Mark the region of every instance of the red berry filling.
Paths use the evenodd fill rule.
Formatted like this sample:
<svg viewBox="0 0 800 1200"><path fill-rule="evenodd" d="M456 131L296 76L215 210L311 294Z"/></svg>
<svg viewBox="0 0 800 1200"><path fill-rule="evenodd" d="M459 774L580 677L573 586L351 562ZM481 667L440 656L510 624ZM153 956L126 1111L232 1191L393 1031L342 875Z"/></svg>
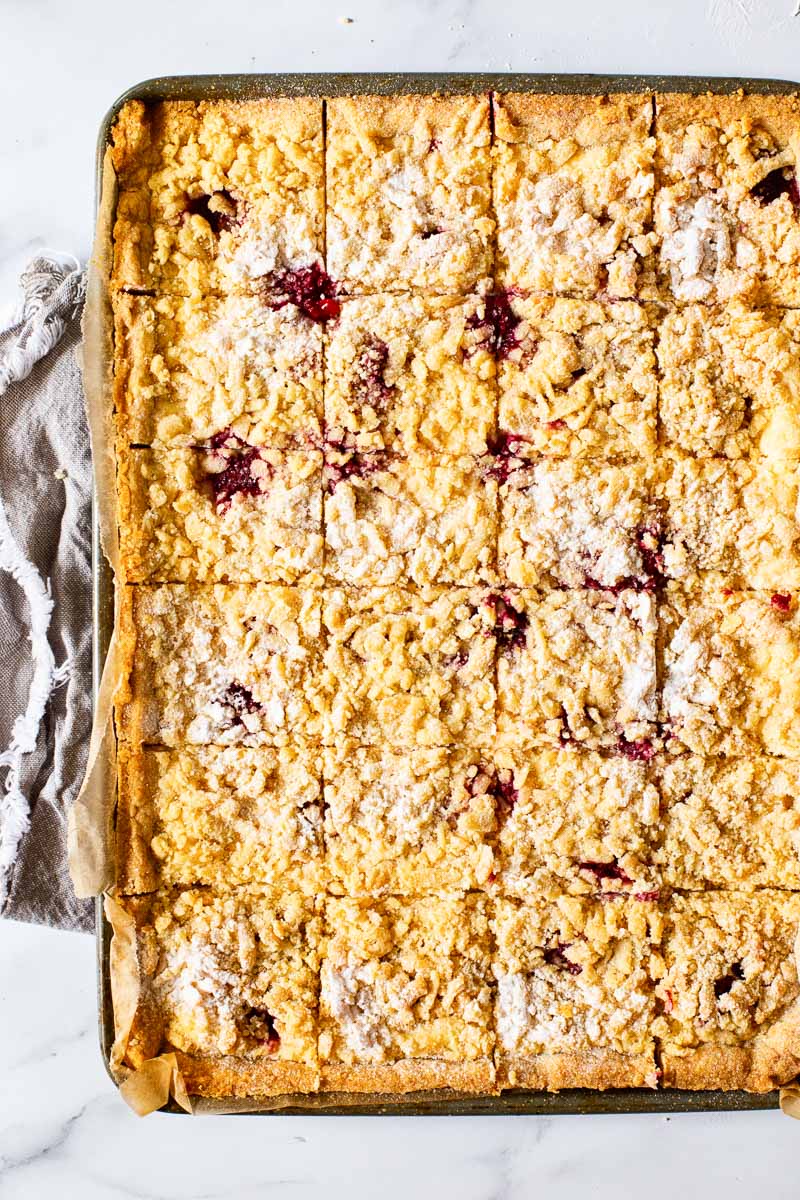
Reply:
<svg viewBox="0 0 800 1200"><path fill-rule="evenodd" d="M597 882L609 880L617 881L625 885L630 885L633 881L615 859L610 862L587 861L578 863L579 869L593 875Z"/></svg>
<svg viewBox="0 0 800 1200"><path fill-rule="evenodd" d="M529 439L506 431L499 431L496 436L487 439L487 453L484 474L503 483L518 469L524 464L520 454L521 447L527 443Z"/></svg>
<svg viewBox="0 0 800 1200"><path fill-rule="evenodd" d="M656 753L656 748L652 743L644 739L636 741L627 741L624 737L620 737L615 747L615 752L631 761L649 762Z"/></svg>
<svg viewBox="0 0 800 1200"><path fill-rule="evenodd" d="M350 393L357 406L369 406L378 413L384 413L396 389L385 382L385 373L389 358L389 347L378 338L371 338L365 342L355 362L353 375L350 386Z"/></svg>
<svg viewBox="0 0 800 1200"><path fill-rule="evenodd" d="M529 625L528 615L514 607L509 597L494 593L486 597L486 603L493 615L494 621L492 629L488 632L488 636L494 636L498 649L502 651L517 649L525 646L527 629Z"/></svg>
<svg viewBox="0 0 800 1200"><path fill-rule="evenodd" d="M750 195L762 206L768 205L786 194L795 208L800 208L800 190L795 174L788 168L776 168L750 189Z"/></svg>
<svg viewBox="0 0 800 1200"><path fill-rule="evenodd" d="M304 315L317 322L323 323L338 317L342 308L336 297L338 287L317 262L310 266L276 272L269 279L269 306L276 311L290 303L296 305Z"/></svg>
<svg viewBox="0 0 800 1200"><path fill-rule="evenodd" d="M543 949L543 957L546 964L568 971L571 975L577 975L581 973L582 969L580 965L569 960L565 952L572 943L559 943L555 946Z"/></svg>
<svg viewBox="0 0 800 1200"><path fill-rule="evenodd" d="M210 438L206 477L212 489L216 509L223 511L228 508L236 495L259 495L265 492L270 471L269 464L263 459L259 448L251 446L228 428Z"/></svg>
<svg viewBox="0 0 800 1200"><path fill-rule="evenodd" d="M324 481L328 493L332 494L339 483L351 478L366 478L372 474L385 469L390 456L386 450L358 451L349 449L344 442L334 442L329 440L325 443L328 449L324 462ZM334 455L341 456L341 461L335 460Z"/></svg>
<svg viewBox="0 0 800 1200"><path fill-rule="evenodd" d="M664 582L664 561L661 549L662 532L655 526L636 527L633 533L634 543L641 557L643 570L641 576L623 576L613 585L605 585L589 574L585 574L583 586L590 590L604 591L616 596L626 590L652 592Z"/></svg>
<svg viewBox="0 0 800 1200"><path fill-rule="evenodd" d="M510 302L513 292L504 292L486 296L483 301L483 312L473 314L466 320L466 329L479 330L481 334L481 341L499 359L506 357L520 346L520 342L517 331L522 319L515 314Z"/></svg>
<svg viewBox="0 0 800 1200"><path fill-rule="evenodd" d="M493 799L498 820L502 821L509 816L519 798L519 794L514 782L514 774L510 768L498 768L492 764L482 764L474 775L466 779L466 790L471 797L488 795Z"/></svg>
<svg viewBox="0 0 800 1200"><path fill-rule="evenodd" d="M718 999L729 992L737 980L742 981L745 977L744 971L740 962L734 962L731 966L729 973L716 980L714 984L714 989L715 995Z"/></svg>
<svg viewBox="0 0 800 1200"><path fill-rule="evenodd" d="M185 215L199 215L208 223L214 235L218 237L221 232L230 230L235 226L241 224L240 206L228 190L221 190L207 195L202 195L192 198L187 198L185 211Z"/></svg>
<svg viewBox="0 0 800 1200"><path fill-rule="evenodd" d="M780 612L786 613L790 612L792 599L790 594L775 593L771 597L770 604Z"/></svg>
<svg viewBox="0 0 800 1200"><path fill-rule="evenodd" d="M242 715L246 713L251 714L261 711L261 705L255 699L249 689L238 683L231 683L221 697L221 703L233 710L232 725L243 725Z"/></svg>
<svg viewBox="0 0 800 1200"><path fill-rule="evenodd" d="M243 1014L240 1025L241 1030L244 1035L264 1044L268 1053L275 1053L280 1047L280 1037L275 1024L275 1019L266 1008L250 1007Z"/></svg>

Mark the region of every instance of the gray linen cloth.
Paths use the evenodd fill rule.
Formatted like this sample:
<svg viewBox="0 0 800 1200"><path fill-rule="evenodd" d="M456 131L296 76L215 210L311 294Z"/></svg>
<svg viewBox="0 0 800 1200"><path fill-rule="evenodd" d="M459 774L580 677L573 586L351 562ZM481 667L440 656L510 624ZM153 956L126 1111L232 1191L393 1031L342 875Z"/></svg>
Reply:
<svg viewBox="0 0 800 1200"><path fill-rule="evenodd" d="M91 460L78 358L85 277L77 262L44 253L32 261L21 279L21 305L0 331L0 915L69 929L90 929L92 902L75 898L66 864L66 815L83 779L91 722Z"/></svg>

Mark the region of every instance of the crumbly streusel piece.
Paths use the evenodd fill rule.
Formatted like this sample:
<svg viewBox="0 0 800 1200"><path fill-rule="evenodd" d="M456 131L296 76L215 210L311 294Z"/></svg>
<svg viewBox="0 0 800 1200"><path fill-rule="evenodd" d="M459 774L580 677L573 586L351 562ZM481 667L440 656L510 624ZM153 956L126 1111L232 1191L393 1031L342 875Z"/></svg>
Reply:
<svg viewBox="0 0 800 1200"><path fill-rule="evenodd" d="M271 744L284 742L291 736L317 737L321 730L324 701L321 671L320 622L321 597L318 591L260 584L246 586L224 585L176 585L126 587L121 590L118 633L127 687L117 696L118 720L126 740L171 746L183 744Z"/></svg>
<svg viewBox="0 0 800 1200"><path fill-rule="evenodd" d="M495 126L493 197L498 219L498 278L503 286L588 297L603 293L613 298L647 296L653 292L652 234L647 232L652 214L654 139L649 136L652 105L649 95L580 96L511 94L494 98Z"/></svg>
<svg viewBox="0 0 800 1200"><path fill-rule="evenodd" d="M659 797L648 762L566 749L524 753L500 746L493 753L494 790L501 795L497 877L501 894L555 900L565 892L600 894L604 900L616 894L650 901L657 898L661 872L653 867L654 849L660 832Z"/></svg>
<svg viewBox="0 0 800 1200"><path fill-rule="evenodd" d="M676 579L690 582L700 576L729 588L797 589L800 585L800 464L765 460L694 459L676 452L659 460L656 493L664 508L663 556L665 573Z"/></svg>
<svg viewBox="0 0 800 1200"><path fill-rule="evenodd" d="M673 896L666 911L662 951L664 963L657 989L661 1012L652 1028L660 1041L664 1086L681 1088L766 1091L791 1080L800 1068L800 1011L796 948L800 917L800 896L786 892L763 890L753 894L726 892Z"/></svg>
<svg viewBox="0 0 800 1200"><path fill-rule="evenodd" d="M313 278L324 274L321 270L323 239L323 159L322 102L318 99L308 97L246 101L171 101L148 106L134 100L123 107L112 131L112 156L120 187L114 230L114 263L112 283L119 288L147 289L197 297L211 292L260 291L275 303L304 280L312 291Z"/></svg>
<svg viewBox="0 0 800 1200"><path fill-rule="evenodd" d="M555 591L542 597L525 589L495 597L497 660L498 730L503 738L527 746L561 745L575 741L586 749L613 748L626 753L652 753L657 713L656 690L656 606L651 594L624 590L617 594L593 591Z"/></svg>
<svg viewBox="0 0 800 1200"><path fill-rule="evenodd" d="M721 455L732 459L761 454L773 459L800 457L800 313L754 310L735 300L722 307L689 305L666 312L659 327L657 354L660 368L659 416L664 442L699 457Z"/></svg>
<svg viewBox="0 0 800 1200"><path fill-rule="evenodd" d="M341 745L324 751L324 782L326 863L332 891L351 896L418 893L466 890L484 886L492 873L494 858L491 844L502 799L478 751L437 748L395 750L385 747L361 747L347 738Z"/></svg>
<svg viewBox="0 0 800 1200"><path fill-rule="evenodd" d="M401 748L451 745L480 746L488 744L494 734L493 611L482 590L424 588L414 592L394 588L325 589L321 616L326 637L324 684L329 696L325 720L325 741L337 745L345 733L367 745L387 743Z"/></svg>
<svg viewBox="0 0 800 1200"><path fill-rule="evenodd" d="M328 899L321 976L319 1055L323 1088L339 1091L404 1092L443 1087L480 1092L492 1090L494 1080L490 977L490 943L484 898L470 894L459 897Z"/></svg>
<svg viewBox="0 0 800 1200"><path fill-rule="evenodd" d="M500 490L500 522L498 571L501 578L519 586L620 589L652 589L660 573L658 516L648 497L650 478L645 463L631 463L621 466L585 460L545 460L513 470Z"/></svg>
<svg viewBox="0 0 800 1200"><path fill-rule="evenodd" d="M251 444L306 444L319 437L322 412L322 337L318 326L292 305L273 313L256 298L237 296L191 300L173 296L147 297L116 294L113 299L115 322L115 407L117 427L122 442L171 446L202 445L229 431Z"/></svg>
<svg viewBox="0 0 800 1200"><path fill-rule="evenodd" d="M411 584L452 583L468 585L495 580L497 528L497 482L480 468L472 456L437 459L427 455L401 458L382 451L366 452L338 451L328 446L325 457L325 568L328 578L351 584Z"/></svg>
<svg viewBox="0 0 800 1200"><path fill-rule="evenodd" d="M327 175L327 250L330 272L348 294L411 289L429 293L456 294L487 287L491 275L494 223L490 213L490 144L489 99L485 96L361 96L327 101L326 171Z"/></svg>
<svg viewBox="0 0 800 1200"><path fill-rule="evenodd" d="M784 759L762 757L723 759L690 755L677 758L665 767L660 782L664 811L664 839L656 854L667 884L682 889L724 888L750 890L762 887L782 887L800 889L800 763Z"/></svg>
<svg viewBox="0 0 800 1200"><path fill-rule="evenodd" d="M326 350L325 426L327 439L355 449L388 449L409 454L420 450L451 454L484 453L495 428L495 359L485 320L486 301L478 296L467 298L381 295L343 300L340 318L329 327Z"/></svg>
<svg viewBox="0 0 800 1200"><path fill-rule="evenodd" d="M800 621L796 598L789 593L734 591L711 586L688 590L672 584L658 615L663 646L664 674L662 717L677 744L702 756L765 753L800 759L800 728L796 715L800 707Z"/></svg>
<svg viewBox="0 0 800 1200"><path fill-rule="evenodd" d="M121 559L127 577L130 582L322 582L322 456L320 452L282 450L249 446L231 435L211 449L159 451L136 449L119 454L117 480Z"/></svg>
<svg viewBox="0 0 800 1200"><path fill-rule="evenodd" d="M651 319L647 309L629 301L612 305L572 299L519 298L513 295L503 302L506 316L500 366L499 441L501 453L513 459L544 455L576 457L652 457L655 451L657 390Z"/></svg>
<svg viewBox="0 0 800 1200"><path fill-rule="evenodd" d="M561 896L553 900L522 904L504 898L497 901L492 927L498 944L493 963L498 986L495 1015L498 1075L500 1085L539 1088L589 1087L594 1088L656 1086L657 1076L652 1025L655 1013L653 974L660 935L660 917L654 903Z"/></svg>
<svg viewBox="0 0 800 1200"><path fill-rule="evenodd" d="M180 892L160 891L150 896L120 901L136 922L141 993L124 1060L133 1068L165 1051L174 1050L188 1093L216 1097L247 1096L316 1091L318 1082L316 1014L321 924L310 899L288 891L278 895L244 887L220 895L206 888Z"/></svg>
<svg viewBox="0 0 800 1200"><path fill-rule="evenodd" d="M738 294L755 303L795 305L800 301L797 261L800 256L800 194L796 174L800 148L800 102L797 96L731 95L688 96L681 94L656 97L657 150L656 155L657 183L653 212L659 243L660 285L665 295L681 301L725 301Z"/></svg>
<svg viewBox="0 0 800 1200"><path fill-rule="evenodd" d="M161 887L205 885L222 890L249 884L313 893L319 890L323 876L321 801L321 764L317 752L301 741L282 748L203 747L162 750L120 745L116 833L117 855L117 888L122 894L149 892Z"/></svg>

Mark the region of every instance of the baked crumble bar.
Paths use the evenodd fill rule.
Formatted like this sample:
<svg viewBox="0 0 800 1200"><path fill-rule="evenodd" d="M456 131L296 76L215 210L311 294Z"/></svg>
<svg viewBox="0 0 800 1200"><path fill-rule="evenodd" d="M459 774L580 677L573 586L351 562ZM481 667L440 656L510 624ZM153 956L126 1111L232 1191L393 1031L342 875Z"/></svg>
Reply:
<svg viewBox="0 0 800 1200"><path fill-rule="evenodd" d="M492 845L498 809L504 803L492 766L483 761L480 751L437 748L390 749L385 747L362 747L347 739L339 746L324 751L325 847L330 891L350 896L368 896L468 890L487 885L495 863Z"/></svg>
<svg viewBox="0 0 800 1200"><path fill-rule="evenodd" d="M327 100L326 175L327 256L330 272L347 294L412 290L430 293L455 294L487 288L491 277L494 222L490 213L490 134L488 96L360 96Z"/></svg>
<svg viewBox="0 0 800 1200"><path fill-rule="evenodd" d="M657 986L660 1013L653 1028L659 1040L664 1086L694 1089L716 1088L766 1091L790 1081L800 1070L800 989L797 974L796 946L800 916L800 896L786 892L762 890L754 894L722 892L673 896L666 909L662 975Z"/></svg>
<svg viewBox="0 0 800 1200"><path fill-rule="evenodd" d="M524 590L499 594L495 600L497 645L498 731L504 741L532 747L578 743L585 749L609 748L626 753L652 754L656 732L656 605L650 593L624 590L617 594L595 591L555 591L540 597L536 592Z"/></svg>
<svg viewBox="0 0 800 1200"><path fill-rule="evenodd" d="M647 297L655 290L652 264L653 234L646 231L651 222L654 183L653 166L655 140L649 136L653 103L648 95L579 96L510 94L494 97L495 128L493 194L498 223L498 279L503 287L588 297L604 294L613 298Z"/></svg>
<svg viewBox="0 0 800 1200"><path fill-rule="evenodd" d="M336 1091L398 1093L444 1087L476 1092L493 1091L490 949L488 923L482 896L471 894L459 897L327 899L326 930L321 975L319 1055L323 1088Z"/></svg>
<svg viewBox="0 0 800 1200"><path fill-rule="evenodd" d="M147 106L136 100L124 105L112 131L112 157L119 184L114 237L113 287L196 296L217 292L249 291L261 295L264 303L281 304L297 283L323 274L323 144L321 99L296 97L240 101L170 101Z"/></svg>
<svg viewBox="0 0 800 1200"><path fill-rule="evenodd" d="M250 444L305 445L320 438L322 410L322 337L319 326L291 305L273 313L252 297L235 296L192 299L170 296L153 298L118 294L113 297L115 324L115 409L118 434L122 442L171 446L206 445L229 432Z"/></svg>
<svg viewBox="0 0 800 1200"><path fill-rule="evenodd" d="M651 316L646 309L632 302L609 304L564 298L522 298L512 295L505 301L506 316L499 371L499 452L508 459L536 457L540 455L601 458L630 457L651 458L655 452L657 390Z"/></svg>
<svg viewBox="0 0 800 1200"><path fill-rule="evenodd" d="M317 752L300 742L279 749L212 746L163 750L120 745L116 834L118 891L123 894L149 892L161 887L209 886L220 891L250 884L312 894L324 885L321 807L321 765Z"/></svg>
<svg viewBox="0 0 800 1200"><path fill-rule="evenodd" d="M381 295L343 300L339 319L328 327L325 356L326 366L325 423L328 440L357 450L388 449L402 453L428 451L438 454L485 453L495 425L495 356L486 323L486 301L478 296L467 298Z"/></svg>
<svg viewBox="0 0 800 1200"><path fill-rule="evenodd" d="M800 101L797 96L738 95L662 95L656 97L657 177L654 216L659 243L660 285L665 295L684 302L723 301L741 295L756 304L798 305L800 295L796 266L800 252L800 195L796 173L800 142Z"/></svg>
<svg viewBox="0 0 800 1200"><path fill-rule="evenodd" d="M322 579L323 546L322 525L322 456L319 452L283 450L249 446L230 434L208 449L160 451L134 449L118 454L117 494L122 567L129 582L232 582L319 583Z"/></svg>
<svg viewBox="0 0 800 1200"><path fill-rule="evenodd" d="M174 1050L188 1093L219 1098L316 1091L319 1081L316 1020L321 922L310 899L285 892L280 895L242 888L222 894L203 888L179 892L161 891L149 896L119 901L136 922L141 993L127 1047L126 1064L135 1068L162 1052Z"/></svg>
<svg viewBox="0 0 800 1200"><path fill-rule="evenodd" d="M655 1012L653 975L660 935L660 917L655 903L562 896L554 900L523 904L503 898L497 901L492 927L498 944L493 963L497 981L496 1018L498 1081L500 1085L555 1090L570 1087L594 1088L656 1086L657 1076L652 1028Z"/></svg>
<svg viewBox="0 0 800 1200"><path fill-rule="evenodd" d="M325 704L321 677L320 624L320 592L260 584L246 586L222 585L197 586L176 584L121 588L118 627L125 685L117 697L117 720L123 737L133 743L250 745L284 743L290 736L319 737Z"/></svg>
<svg viewBox="0 0 800 1200"><path fill-rule="evenodd" d="M328 578L352 584L413 584L452 583L470 585L495 580L497 483L491 476L481 471L472 455L449 459L415 455L412 459L400 458L383 451L340 451L328 445L325 455L325 567Z"/></svg>
<svg viewBox="0 0 800 1200"><path fill-rule="evenodd" d="M688 305L665 312L658 328L657 352L659 367L659 417L663 441L698 457L721 456L735 458L765 455L772 459L800 458L800 312L754 310L737 300L724 306Z"/></svg>
<svg viewBox="0 0 800 1200"><path fill-rule="evenodd" d="M664 837L656 856L668 885L684 890L718 888L747 891L768 886L800 889L800 763L769 757L709 759L689 754L668 763L659 781L664 807Z"/></svg>
<svg viewBox="0 0 800 1200"><path fill-rule="evenodd" d="M501 514L497 570L502 578L520 586L653 590L661 574L660 539L658 514L648 497L651 479L644 463L617 465L588 460L544 460L514 469L500 489Z"/></svg>
<svg viewBox="0 0 800 1200"><path fill-rule="evenodd" d="M494 750L495 790L500 794L497 880L501 895L556 901L564 892L599 895L604 901L618 894L642 901L657 900L661 873L653 864L661 829L658 790L646 761L564 749L526 753L508 746Z"/></svg>
<svg viewBox="0 0 800 1200"><path fill-rule="evenodd" d="M329 700L325 715L325 742L337 745L345 734L367 745L386 743L398 747L420 747L452 745L481 746L489 744L494 734L495 687L493 677L494 609L484 590L424 588L412 592L395 587L355 589L333 588L324 590L322 621L326 639L324 683Z"/></svg>
<svg viewBox="0 0 800 1200"><path fill-rule="evenodd" d="M688 583L702 575L729 588L790 589L800 588L800 463L757 460L695 459L674 453L659 460L656 494L664 509L663 558L665 574Z"/></svg>
<svg viewBox="0 0 800 1200"><path fill-rule="evenodd" d="M796 715L800 706L800 623L796 596L782 592L729 591L715 586L686 590L671 584L659 614L660 634L663 644L664 678L661 712L674 749L684 748L705 756L764 753L800 759L800 729Z"/></svg>

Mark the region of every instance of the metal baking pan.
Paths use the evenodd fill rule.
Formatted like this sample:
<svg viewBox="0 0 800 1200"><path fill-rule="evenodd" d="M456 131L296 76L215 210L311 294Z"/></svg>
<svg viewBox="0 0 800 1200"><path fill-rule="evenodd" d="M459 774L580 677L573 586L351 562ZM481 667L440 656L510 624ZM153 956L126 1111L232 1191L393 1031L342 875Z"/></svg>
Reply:
<svg viewBox="0 0 800 1200"><path fill-rule="evenodd" d="M618 92L682 92L687 94L748 92L777 95L800 92L800 83L775 79L657 75L463 73L290 73L168 76L146 80L130 88L113 103L100 124L96 157L96 205L99 201L103 159L112 126L123 104L132 98L152 102L163 100L248 99L269 96L343 96L368 93L379 95L527 91L552 94L602 94ZM231 1111L246 1114L461 1115L657 1113L761 1110L778 1108L778 1091L761 1094L743 1092L631 1089L600 1090L574 1089L553 1093L511 1089L495 1096L467 1096L448 1093L368 1098L362 1095L288 1096L281 1107L260 1108L259 1101L193 1101L197 1112ZM101 549L97 519L93 519L93 689L96 696L113 626L113 577ZM117 1085L109 1066L114 1029L109 967L110 927L104 916L102 898L96 904L100 1046L107 1071ZM183 1113L173 1101L163 1111Z"/></svg>

